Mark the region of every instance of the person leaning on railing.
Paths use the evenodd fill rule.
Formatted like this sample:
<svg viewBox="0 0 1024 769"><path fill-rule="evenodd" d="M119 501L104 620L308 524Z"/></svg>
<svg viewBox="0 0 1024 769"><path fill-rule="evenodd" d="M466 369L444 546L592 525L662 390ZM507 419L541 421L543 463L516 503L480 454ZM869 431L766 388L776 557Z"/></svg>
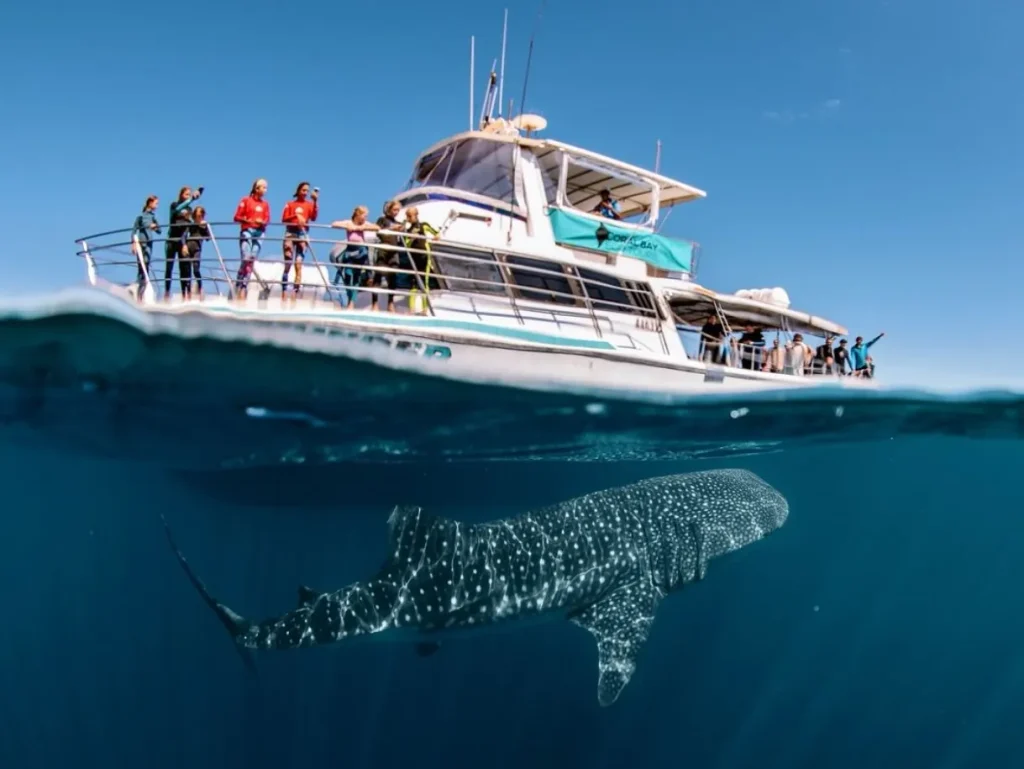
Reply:
<svg viewBox="0 0 1024 769"><path fill-rule="evenodd" d="M291 201L285 205L282 215L282 221L286 226L283 244L284 267L282 277L282 296L286 295L288 288L288 275L293 262L295 267L294 295L298 296L302 283L302 264L305 251L309 247L308 222L315 222L318 214L318 203L319 189L314 189L311 194L309 182L300 182Z"/></svg>
<svg viewBox="0 0 1024 769"><path fill-rule="evenodd" d="M765 345L765 341L762 331L749 323L745 328L745 332L740 336L738 343L740 354L740 364L743 369L750 370L761 370L761 354Z"/></svg>
<svg viewBox="0 0 1024 769"><path fill-rule="evenodd" d="M719 363L723 361L724 356L722 348L723 341L726 335L724 327L717 315L710 315L701 329L699 356L702 361L708 363Z"/></svg>
<svg viewBox="0 0 1024 769"><path fill-rule="evenodd" d="M255 262L259 255L263 237L270 220L270 205L265 199L268 186L266 179L257 179L253 184L249 195L241 199L236 209L234 221L240 225L240 234L239 239L241 262L236 278L236 292L239 299L245 299L249 281L253 273Z"/></svg>
<svg viewBox="0 0 1024 769"><path fill-rule="evenodd" d="M370 209L361 205L355 208L350 219L331 222L331 227L345 229L347 242L337 244L330 250L329 259L337 268L332 282L334 286L343 285L339 298L342 309L355 304L359 288L366 285L368 271L357 266L369 264L369 250L365 241L365 232L379 230L378 225L366 221Z"/></svg>
<svg viewBox="0 0 1024 769"><path fill-rule="evenodd" d="M153 233L161 234L161 229L156 214L160 199L154 195L149 195L146 200L141 213L136 217L132 231L132 251L138 261L138 265L136 298L141 301L147 284L150 280L150 271Z"/></svg>
<svg viewBox="0 0 1024 769"><path fill-rule="evenodd" d="M170 205L170 212L167 239L165 243L165 289L164 300L170 300L173 268L180 251L182 238L191 220L191 206L201 197L204 188L200 186L193 192L190 187L185 186L180 189L177 200Z"/></svg>

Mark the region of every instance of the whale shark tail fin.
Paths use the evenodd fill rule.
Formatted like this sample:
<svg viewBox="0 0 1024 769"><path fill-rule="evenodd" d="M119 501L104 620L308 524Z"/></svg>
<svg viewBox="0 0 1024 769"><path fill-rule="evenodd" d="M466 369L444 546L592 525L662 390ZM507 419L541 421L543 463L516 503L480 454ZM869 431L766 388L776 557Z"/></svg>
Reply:
<svg viewBox="0 0 1024 769"><path fill-rule="evenodd" d="M205 602L214 612L221 624L227 629L233 640L235 648L247 670L253 674L257 673L255 664L248 649L244 648L239 642L241 638L250 628L249 622L213 597L202 581L191 568L176 542L172 531L165 517L161 513L161 518L168 542L180 565L191 583Z"/></svg>

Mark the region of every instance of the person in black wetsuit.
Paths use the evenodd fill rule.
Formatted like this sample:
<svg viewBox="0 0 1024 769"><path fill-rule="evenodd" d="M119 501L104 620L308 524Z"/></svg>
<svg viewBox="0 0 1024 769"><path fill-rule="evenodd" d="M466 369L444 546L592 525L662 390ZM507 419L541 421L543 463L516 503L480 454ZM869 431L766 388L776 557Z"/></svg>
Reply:
<svg viewBox="0 0 1024 769"><path fill-rule="evenodd" d="M722 356L722 342L725 336L725 330L717 315L711 315L701 329L701 341L702 347L701 358L702 362L720 363Z"/></svg>
<svg viewBox="0 0 1024 769"><path fill-rule="evenodd" d="M839 340L839 346L835 348L833 352L834 364L837 374L846 376L849 363L849 352L846 339Z"/></svg>
<svg viewBox="0 0 1024 769"><path fill-rule="evenodd" d="M165 301L170 301L172 275L175 259L180 255L184 237L191 219L191 213L192 205L202 196L203 188L199 187L193 192L189 186L182 187L176 200L170 204L168 234L165 246Z"/></svg>
<svg viewBox="0 0 1024 769"><path fill-rule="evenodd" d="M404 227L396 220L402 207L397 201L391 200L384 205L383 213L376 222L379 228L378 237L380 243L390 246L398 246L402 245L400 236L396 234L386 234L390 231L401 231ZM394 312L396 274L373 270L370 275L369 286L379 289L386 278L388 284L387 311ZM375 254L374 263L376 265L398 268L400 263L400 252L392 249L378 249ZM379 297L376 291L371 294L371 310L377 310Z"/></svg>
<svg viewBox="0 0 1024 769"><path fill-rule="evenodd" d="M813 374L833 373L834 361L833 342L835 338L830 335L826 335L824 343L816 348L815 354L811 364Z"/></svg>
<svg viewBox="0 0 1024 769"><path fill-rule="evenodd" d="M182 297L186 299L192 299L192 291L191 286L193 278L195 279L198 298L202 300L202 279L200 267L201 254L203 242L210 239L210 229L205 217L205 209L199 205L192 213L192 220L188 225L182 239L180 268Z"/></svg>
<svg viewBox="0 0 1024 769"><path fill-rule="evenodd" d="M761 356L766 343L762 331L751 325L747 325L745 331L738 340L740 360L742 368L749 370L761 370Z"/></svg>

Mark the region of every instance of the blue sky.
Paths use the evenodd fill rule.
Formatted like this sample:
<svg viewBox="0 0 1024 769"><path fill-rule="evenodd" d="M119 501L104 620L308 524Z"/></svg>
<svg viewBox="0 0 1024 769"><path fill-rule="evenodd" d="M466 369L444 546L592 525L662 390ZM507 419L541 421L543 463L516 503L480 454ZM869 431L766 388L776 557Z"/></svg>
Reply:
<svg viewBox="0 0 1024 769"><path fill-rule="evenodd" d="M525 106L549 119L548 135L643 165L653 164L656 139L663 140L662 172L707 190L708 199L674 209L663 231L702 243L701 283L723 290L782 285L799 308L835 319L864 336L889 332L874 352L889 382L1024 384L1024 357L1006 352L1020 347L1024 282L1024 100L1023 7L1007 3L904 0L621 2L548 1L540 23ZM477 85L499 52L503 2L392 3L383 10L373 4L305 3L288 11L280 3L193 4L170 19L167 4L97 3L41 6L7 2L0 11L0 167L5 182L0 197L7 224L4 294L83 282L73 240L82 235L129 225L148 192L162 196L161 213L179 186L204 184L212 220L228 219L256 176L268 177L275 214L302 178L322 187L323 218L342 218L359 202L376 209L404 183L420 149L467 126L468 39L477 35ZM528 39L537 19L538 3L511 8L505 96L520 100Z"/></svg>

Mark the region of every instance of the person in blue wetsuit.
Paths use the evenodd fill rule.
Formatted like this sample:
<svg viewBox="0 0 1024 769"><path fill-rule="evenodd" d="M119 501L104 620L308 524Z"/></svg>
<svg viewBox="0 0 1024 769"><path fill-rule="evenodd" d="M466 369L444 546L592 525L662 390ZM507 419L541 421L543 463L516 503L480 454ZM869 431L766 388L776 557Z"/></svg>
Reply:
<svg viewBox="0 0 1024 769"><path fill-rule="evenodd" d="M877 336L866 343L861 336L856 337L855 343L850 350L850 357L855 376L859 376L869 378L873 377L874 369L874 365L871 361L868 355L868 350L878 341L886 335L884 331Z"/></svg>
<svg viewBox="0 0 1024 769"><path fill-rule="evenodd" d="M137 216L132 229L133 240L132 249L138 261L137 282L138 286L136 293L137 299L141 301L149 279L149 274L153 237L154 232L159 235L162 231L156 216L156 212L159 202L158 196L150 195L146 200L141 213Z"/></svg>

